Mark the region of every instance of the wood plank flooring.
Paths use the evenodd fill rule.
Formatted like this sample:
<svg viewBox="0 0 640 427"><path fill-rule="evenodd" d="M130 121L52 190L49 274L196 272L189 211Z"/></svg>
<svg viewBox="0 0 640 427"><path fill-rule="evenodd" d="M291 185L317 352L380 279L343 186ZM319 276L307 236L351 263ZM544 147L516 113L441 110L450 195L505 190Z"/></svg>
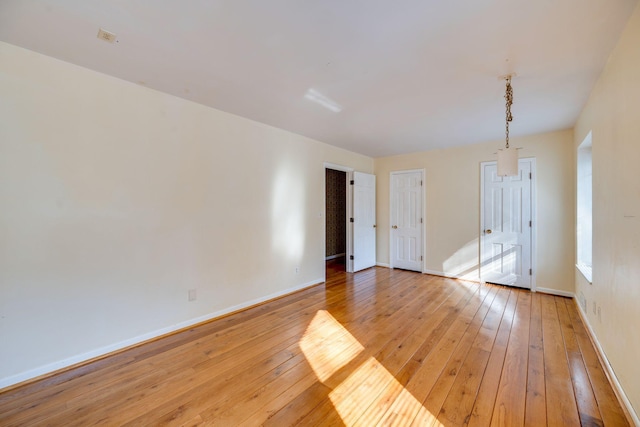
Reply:
<svg viewBox="0 0 640 427"><path fill-rule="evenodd" d="M629 425L602 368L572 300L493 285L483 285L398 270L374 268L352 275L330 268L326 283L22 387L0 394L0 426L45 425L161 425L286 426L291 425L542 426L622 426Z"/></svg>

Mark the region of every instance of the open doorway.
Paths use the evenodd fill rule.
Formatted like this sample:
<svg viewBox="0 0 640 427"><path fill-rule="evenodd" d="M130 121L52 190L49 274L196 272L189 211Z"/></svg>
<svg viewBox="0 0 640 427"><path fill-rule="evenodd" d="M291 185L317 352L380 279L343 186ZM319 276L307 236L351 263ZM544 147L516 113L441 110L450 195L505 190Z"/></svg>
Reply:
<svg viewBox="0 0 640 427"><path fill-rule="evenodd" d="M325 234L325 258L327 273L339 271L344 272L346 270L347 236L347 173L344 171L326 168L325 186L325 219L326 223Z"/></svg>

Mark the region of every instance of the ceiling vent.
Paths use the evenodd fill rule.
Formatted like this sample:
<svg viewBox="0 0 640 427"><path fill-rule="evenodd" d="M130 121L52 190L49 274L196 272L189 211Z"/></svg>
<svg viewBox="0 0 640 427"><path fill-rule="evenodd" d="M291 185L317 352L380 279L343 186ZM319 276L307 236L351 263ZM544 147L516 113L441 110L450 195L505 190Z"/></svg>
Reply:
<svg viewBox="0 0 640 427"><path fill-rule="evenodd" d="M114 43L116 40L116 36L115 34L100 28L97 35L98 38L105 41L110 43Z"/></svg>

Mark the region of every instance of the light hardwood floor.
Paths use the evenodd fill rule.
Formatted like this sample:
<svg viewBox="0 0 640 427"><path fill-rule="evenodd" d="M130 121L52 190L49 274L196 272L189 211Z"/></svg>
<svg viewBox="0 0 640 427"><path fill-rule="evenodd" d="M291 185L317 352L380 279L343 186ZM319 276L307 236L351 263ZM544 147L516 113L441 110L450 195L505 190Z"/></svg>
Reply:
<svg viewBox="0 0 640 427"><path fill-rule="evenodd" d="M536 426L624 426L628 424L571 299L496 286L464 282L398 270L374 268L353 275L329 269L327 283L191 329L20 388L0 394L0 426L27 425L265 425L274 426L307 425Z"/></svg>

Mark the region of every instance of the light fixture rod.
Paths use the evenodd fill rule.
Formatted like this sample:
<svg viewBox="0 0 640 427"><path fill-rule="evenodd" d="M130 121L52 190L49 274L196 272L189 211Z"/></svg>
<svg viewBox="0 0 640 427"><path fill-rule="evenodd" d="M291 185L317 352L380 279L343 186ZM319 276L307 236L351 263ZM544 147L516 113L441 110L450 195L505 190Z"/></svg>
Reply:
<svg viewBox="0 0 640 427"><path fill-rule="evenodd" d="M511 106L513 103L513 89L511 85L511 81L512 75L505 76L506 84L505 96L506 106L506 119L505 126L506 144L505 146L508 150L509 146L509 124L513 119L511 111Z"/></svg>
<svg viewBox="0 0 640 427"><path fill-rule="evenodd" d="M513 103L513 89L511 85L513 74L510 74L503 77L506 82L505 99L505 148L498 150L497 175L503 177L514 176L518 175L518 158L517 149L513 148L510 148L509 139L510 123L513 119L511 111L511 107Z"/></svg>

